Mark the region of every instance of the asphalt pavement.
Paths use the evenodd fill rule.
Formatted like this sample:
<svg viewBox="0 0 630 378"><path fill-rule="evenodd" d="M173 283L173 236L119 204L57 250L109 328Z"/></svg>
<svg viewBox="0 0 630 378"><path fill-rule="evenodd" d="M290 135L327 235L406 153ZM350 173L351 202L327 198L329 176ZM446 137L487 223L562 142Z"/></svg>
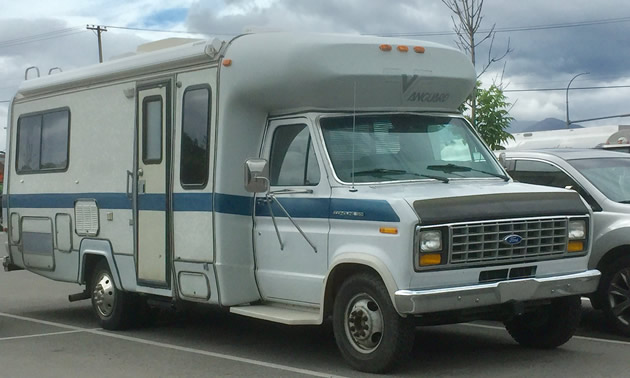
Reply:
<svg viewBox="0 0 630 378"><path fill-rule="evenodd" d="M209 307L196 307L184 312L163 311L154 324L127 331L113 332L100 329L91 311L89 301L69 303L66 297L81 290L77 284L55 282L26 271L6 272L0 273L0 377L220 377L369 376L352 370L345 364L337 350L330 326L286 326L243 317ZM616 335L605 328L601 315L584 302L584 316L578 335L556 350L539 350L523 348L514 342L498 322L478 322L454 325L417 328L412 359L390 376L535 377L622 377L630 375L630 340Z"/></svg>

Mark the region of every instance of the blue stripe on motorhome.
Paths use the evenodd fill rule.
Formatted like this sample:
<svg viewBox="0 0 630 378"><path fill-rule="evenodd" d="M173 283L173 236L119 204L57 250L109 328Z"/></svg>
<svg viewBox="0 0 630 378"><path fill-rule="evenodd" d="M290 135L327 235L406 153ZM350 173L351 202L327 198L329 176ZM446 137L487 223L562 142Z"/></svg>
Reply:
<svg viewBox="0 0 630 378"><path fill-rule="evenodd" d="M399 222L400 220L398 216L387 201L383 200L371 200L307 198L277 198L282 205L292 217L299 218L325 218L349 220L377 221L388 222ZM270 216L269 207L265 202L258 200L256 207L256 214L260 216ZM276 203L272 203L272 209L274 216L282 217L286 216Z"/></svg>
<svg viewBox="0 0 630 378"><path fill-rule="evenodd" d="M153 193L149 194L145 193L138 196L138 209L145 211L166 211L166 194L155 194Z"/></svg>
<svg viewBox="0 0 630 378"><path fill-rule="evenodd" d="M333 219L346 219L370 221L395 222L400 222L400 219L397 214L388 202L384 200L373 200L351 199L332 198L330 201L330 217ZM349 215L352 213L359 213L362 215Z"/></svg>
<svg viewBox="0 0 630 378"><path fill-rule="evenodd" d="M248 196L243 196L226 194L214 193L214 210L220 213L240 215L252 215L252 204L253 198Z"/></svg>
<svg viewBox="0 0 630 378"><path fill-rule="evenodd" d="M213 193L174 193L173 198L173 211L202 211L208 212L212 211L213 207Z"/></svg>
<svg viewBox="0 0 630 378"><path fill-rule="evenodd" d="M304 198L278 198L282 204L292 217L301 218L326 218L346 220L380 221L385 222L400 222L399 217L387 201L383 200ZM131 202L124 193L74 193L72 194L11 194L9 199L12 208L73 208L76 199L95 199L100 209L131 209ZM173 198L173 211L215 211L219 213L239 215L252 215L252 197L214 193L174 193ZM144 194L139 196L139 206L141 210L165 210L165 196L158 194ZM263 203L257 203L256 214L260 216L270 216L268 206ZM276 204L273 204L273 211L275 216L285 217L285 215Z"/></svg>

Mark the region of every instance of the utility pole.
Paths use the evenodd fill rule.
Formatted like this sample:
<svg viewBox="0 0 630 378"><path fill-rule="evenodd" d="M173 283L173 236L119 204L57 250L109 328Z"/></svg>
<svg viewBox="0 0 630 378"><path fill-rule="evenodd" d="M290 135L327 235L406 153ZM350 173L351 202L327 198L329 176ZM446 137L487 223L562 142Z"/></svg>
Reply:
<svg viewBox="0 0 630 378"><path fill-rule="evenodd" d="M104 26L96 25L86 25L87 30L92 30L97 32L98 43L99 55L99 63L103 63L102 50L102 46L101 33L107 31L107 28Z"/></svg>

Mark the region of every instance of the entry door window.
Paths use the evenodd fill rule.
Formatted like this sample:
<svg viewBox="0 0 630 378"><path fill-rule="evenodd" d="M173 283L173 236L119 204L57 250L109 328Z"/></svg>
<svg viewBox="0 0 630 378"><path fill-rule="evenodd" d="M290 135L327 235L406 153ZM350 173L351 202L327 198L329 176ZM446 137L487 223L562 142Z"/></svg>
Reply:
<svg viewBox="0 0 630 378"><path fill-rule="evenodd" d="M270 156L270 173L272 186L316 186L320 180L320 169L315 154L312 141L307 126L303 124L279 126L274 133Z"/></svg>
<svg viewBox="0 0 630 378"><path fill-rule="evenodd" d="M144 98L143 102L143 151L142 155L144 164L159 164L162 160L162 126L163 122L162 115L162 100L161 96L152 96Z"/></svg>

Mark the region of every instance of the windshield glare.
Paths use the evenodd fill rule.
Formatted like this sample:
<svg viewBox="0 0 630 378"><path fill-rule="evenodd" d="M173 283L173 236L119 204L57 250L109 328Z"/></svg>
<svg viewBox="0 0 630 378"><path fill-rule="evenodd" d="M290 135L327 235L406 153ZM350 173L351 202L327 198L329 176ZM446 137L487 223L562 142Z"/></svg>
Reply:
<svg viewBox="0 0 630 378"><path fill-rule="evenodd" d="M385 115L363 115L355 117L353 130L353 116L328 117L320 119L320 123L328 153L337 177L344 182L376 182L421 179L439 179L446 182L450 179L465 178L492 178L504 175L495 159L472 132L464 121L458 118L403 114L389 114Z"/></svg>
<svg viewBox="0 0 630 378"><path fill-rule="evenodd" d="M574 167L608 198L613 201L623 203L630 203L630 159L626 158L599 158L597 159L587 159L569 160L568 162Z"/></svg>

